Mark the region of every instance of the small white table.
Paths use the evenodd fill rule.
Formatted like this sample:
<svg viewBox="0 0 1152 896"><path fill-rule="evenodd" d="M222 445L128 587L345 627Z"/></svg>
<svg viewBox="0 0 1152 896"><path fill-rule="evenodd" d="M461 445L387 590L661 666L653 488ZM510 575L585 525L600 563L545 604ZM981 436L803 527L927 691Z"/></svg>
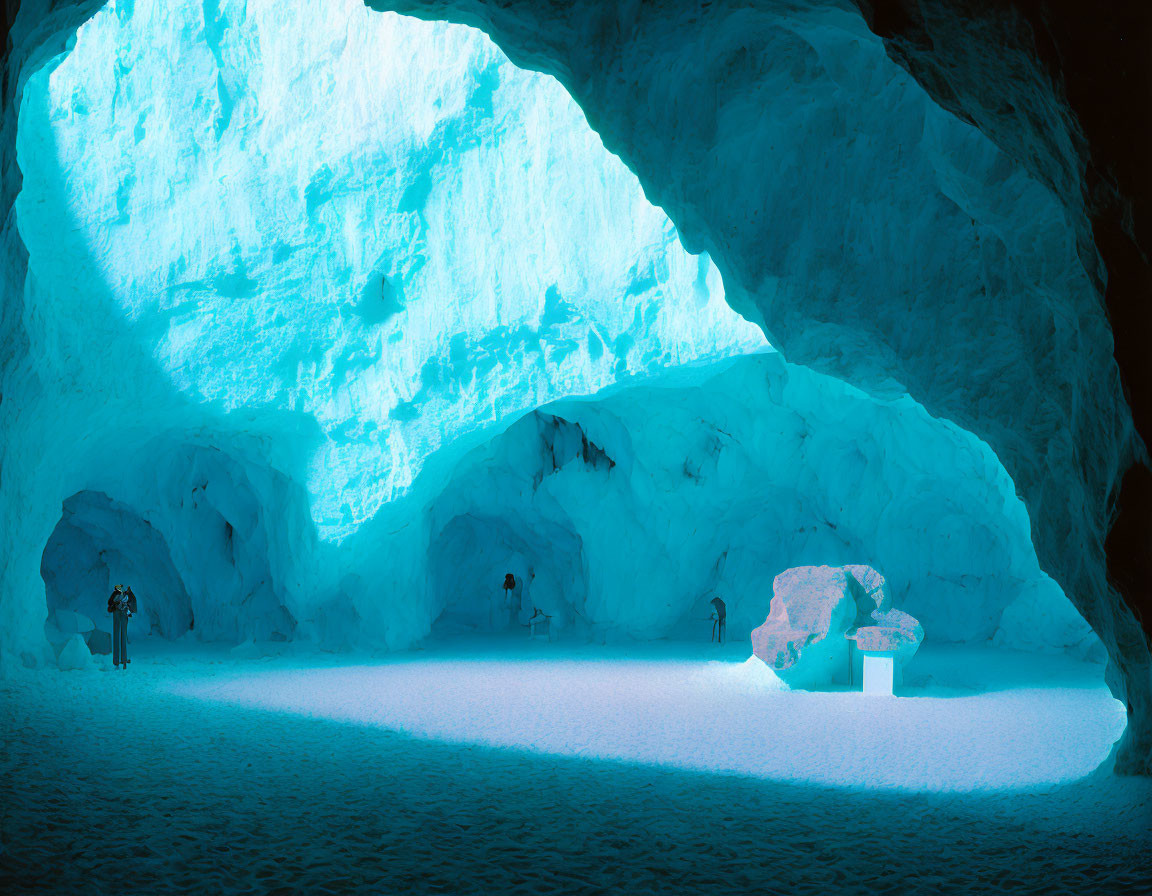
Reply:
<svg viewBox="0 0 1152 896"><path fill-rule="evenodd" d="M895 671L895 652L861 651L863 656L863 693L867 695L894 696Z"/></svg>
<svg viewBox="0 0 1152 896"><path fill-rule="evenodd" d="M864 694L878 696L893 696L896 688L900 683L901 667L897 659L905 640L901 631L893 627L881 626L862 626L844 636L854 643L862 658L862 690Z"/></svg>

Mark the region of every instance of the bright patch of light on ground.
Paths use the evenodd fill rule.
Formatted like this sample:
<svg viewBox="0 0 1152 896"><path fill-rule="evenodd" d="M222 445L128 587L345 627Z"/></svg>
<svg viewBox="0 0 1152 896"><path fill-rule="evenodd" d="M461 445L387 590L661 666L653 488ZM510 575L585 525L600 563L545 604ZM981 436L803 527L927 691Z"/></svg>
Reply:
<svg viewBox="0 0 1152 896"><path fill-rule="evenodd" d="M830 893L1145 893L1152 871L1150 782L1101 772L1057 788L1038 783L1084 774L1107 750L1123 719L1100 684L1101 668L1008 654L928 651L910 667L926 697L868 704L860 694L776 694L742 674L740 643L723 651L665 646L557 650L558 645L492 651L423 651L361 660L335 655L252 657L253 650L136 642L130 671L39 672L0 681L0 893L469 893L520 896L578 892L826 895ZM1014 790L919 792L896 787L918 780L936 786L1000 780L1012 768ZM824 786L799 780L818 773L849 786ZM886 735L865 714L888 723Z"/></svg>
<svg viewBox="0 0 1152 896"><path fill-rule="evenodd" d="M745 645L729 645L722 654L672 648L559 650L544 645L500 652L409 654L384 663L323 668L248 668L178 680L167 686L172 693L201 700L392 730L423 739L597 760L610 760L827 786L927 792L1034 789L1075 781L1092 773L1104 760L1125 726L1124 710L1103 685L1100 666L993 650L926 650L909 669L908 697L870 698L856 692L816 693L786 691L760 661L741 662Z"/></svg>

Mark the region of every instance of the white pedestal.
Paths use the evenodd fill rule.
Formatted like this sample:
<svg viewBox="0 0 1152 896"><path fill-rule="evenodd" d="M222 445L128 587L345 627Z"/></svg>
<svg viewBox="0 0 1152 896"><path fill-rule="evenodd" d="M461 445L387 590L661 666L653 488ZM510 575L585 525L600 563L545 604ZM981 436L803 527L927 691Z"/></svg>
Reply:
<svg viewBox="0 0 1152 896"><path fill-rule="evenodd" d="M895 663L894 654L890 653L876 653L864 651L863 656L863 694L892 696L894 692Z"/></svg>

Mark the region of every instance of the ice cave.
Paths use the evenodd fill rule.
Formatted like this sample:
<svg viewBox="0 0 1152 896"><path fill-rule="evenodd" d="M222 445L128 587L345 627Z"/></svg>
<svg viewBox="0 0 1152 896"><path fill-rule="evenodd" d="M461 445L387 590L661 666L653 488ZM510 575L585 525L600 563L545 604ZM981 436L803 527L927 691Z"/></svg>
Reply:
<svg viewBox="0 0 1152 896"><path fill-rule="evenodd" d="M1040 0L11 0L5 5L0 350L0 887L4 893L343 893L1152 892L1152 314L1152 127L1152 8Z"/></svg>

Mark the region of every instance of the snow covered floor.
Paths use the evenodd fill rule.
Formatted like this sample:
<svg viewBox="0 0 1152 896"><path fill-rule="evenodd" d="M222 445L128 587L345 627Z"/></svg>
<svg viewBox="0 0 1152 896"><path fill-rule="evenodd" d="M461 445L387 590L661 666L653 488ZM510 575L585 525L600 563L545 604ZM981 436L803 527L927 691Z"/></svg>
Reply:
<svg viewBox="0 0 1152 896"><path fill-rule="evenodd" d="M85 893L448 892L1005 892L1148 893L1152 874L1152 784L1093 773L1123 726L1123 713L1101 685L1100 667L986 651L926 651L909 670L915 697L885 701L854 694L781 693L757 667L742 665L745 644L714 651L676 647L420 651L356 665L335 658L205 659L139 654L130 672L40 673L0 684L3 750L0 754L0 891Z"/></svg>
<svg viewBox="0 0 1152 896"><path fill-rule="evenodd" d="M920 791L969 791L982 788L1019 789L1073 781L1092 773L1106 758L1125 725L1124 707L1107 693L1099 666L993 650L929 650L911 669L908 699L864 698L862 694L788 691L742 642L718 652L672 644L638 648L558 650L546 644L502 652L414 654L392 662L321 669L281 668L190 678L167 687L171 693L208 701L389 729L420 738L601 760L605 759L862 789L893 788Z"/></svg>

